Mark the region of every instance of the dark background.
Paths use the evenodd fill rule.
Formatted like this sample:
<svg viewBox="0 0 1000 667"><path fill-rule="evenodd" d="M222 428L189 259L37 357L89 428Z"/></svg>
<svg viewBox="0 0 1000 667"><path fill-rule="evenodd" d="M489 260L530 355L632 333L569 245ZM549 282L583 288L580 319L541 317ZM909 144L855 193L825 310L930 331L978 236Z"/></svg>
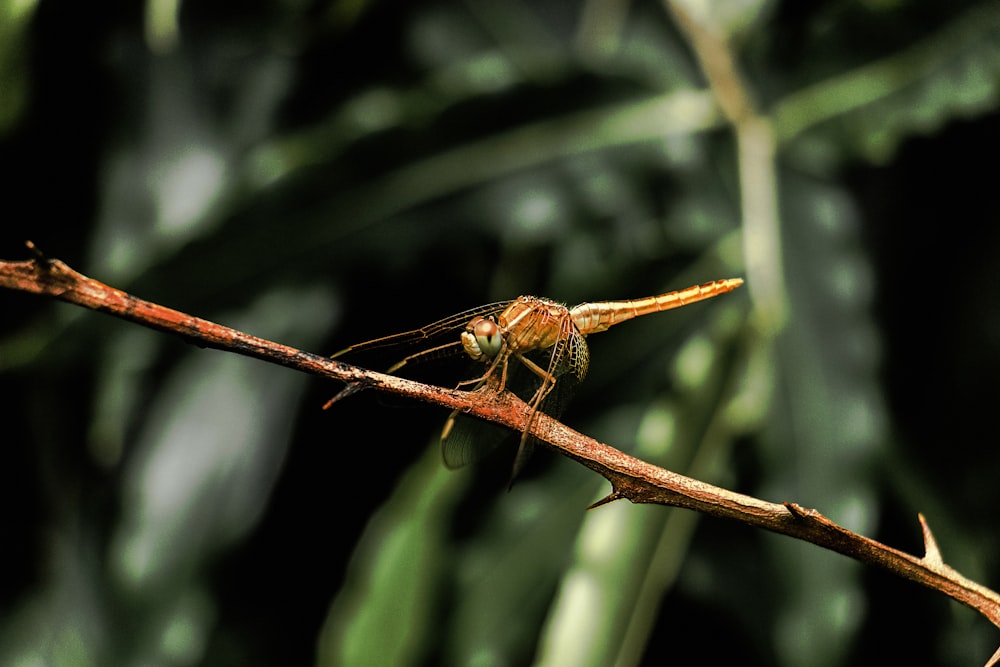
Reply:
<svg viewBox="0 0 1000 667"><path fill-rule="evenodd" d="M437 409L364 394L320 411L338 386L209 350L67 305L7 292L0 296L5 577L0 578L0 662L7 664L120 665L477 664L757 664L761 665L980 664L997 648L997 632L983 618L938 594L806 544L680 511L618 504L584 513L608 485L570 461L540 451L510 493L505 492L511 448L455 473L441 469L435 436L446 415ZM745 272L740 254L741 205L733 133L719 119L638 138L614 121L658 96L706 90L686 40L659 3L470 2L179 4L173 24L170 3L23 3L0 18L0 150L3 184L0 257L23 260L25 239L97 279L180 310L319 353L418 325L479 304L532 292L571 303L642 296ZM754 318L755 283L717 300L629 323L591 340L592 370L563 418L571 426L676 471L772 501L796 501L889 545L920 554L919 511L928 518L947 562L986 587L1000 587L995 393L1000 335L995 159L1000 129L1000 13L992 3L745 3L708 19L729 36L751 92L775 123L782 251L769 266L788 286L788 323L779 331Z"/></svg>

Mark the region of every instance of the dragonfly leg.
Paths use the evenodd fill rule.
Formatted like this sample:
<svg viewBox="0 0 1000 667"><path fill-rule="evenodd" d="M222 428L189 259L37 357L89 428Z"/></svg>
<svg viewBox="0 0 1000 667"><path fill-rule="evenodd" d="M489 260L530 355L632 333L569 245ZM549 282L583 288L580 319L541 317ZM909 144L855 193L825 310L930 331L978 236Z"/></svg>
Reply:
<svg viewBox="0 0 1000 667"><path fill-rule="evenodd" d="M540 405L541 401L551 390L555 385L556 377L525 356L518 354L517 356L519 360L542 380L542 384L528 403L535 409Z"/></svg>
<svg viewBox="0 0 1000 667"><path fill-rule="evenodd" d="M508 485L508 491L512 486L514 481L524 467L533 452L534 446L530 434L535 418L539 411L539 407L544 399L554 388L555 378L546 373L546 377L529 404L529 415L520 439L518 449L513 462Z"/></svg>
<svg viewBox="0 0 1000 667"><path fill-rule="evenodd" d="M459 388L469 385L475 385L471 391L477 390L489 380L495 373L498 366L501 370L499 384L496 388L497 393L502 392L506 385L507 367L507 355L503 354L499 354L494 359L484 374L478 378L462 381L457 384L455 388Z"/></svg>
<svg viewBox="0 0 1000 667"><path fill-rule="evenodd" d="M513 482L525 465L533 450L533 444L531 440L530 433L532 426L541 404L555 386L556 379L553 375L522 355L518 354L518 359L534 373L540 377L542 381L541 385L528 402L529 414L525 427L522 432L517 452L513 464L508 488L512 487Z"/></svg>

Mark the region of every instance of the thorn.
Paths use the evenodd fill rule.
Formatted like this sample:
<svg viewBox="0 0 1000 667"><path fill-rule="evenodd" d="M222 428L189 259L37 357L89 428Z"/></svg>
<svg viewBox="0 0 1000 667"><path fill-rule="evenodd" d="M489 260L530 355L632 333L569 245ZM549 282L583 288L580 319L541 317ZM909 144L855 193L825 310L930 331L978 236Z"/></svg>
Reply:
<svg viewBox="0 0 1000 667"><path fill-rule="evenodd" d="M924 542L925 554L923 559L929 563L938 566L943 566L944 564L939 548L926 520L922 513L918 513L918 518L922 528Z"/></svg>
<svg viewBox="0 0 1000 667"><path fill-rule="evenodd" d="M349 384L337 394L327 401L322 407L323 410L327 410L335 403L359 391L364 387L359 383L353 383Z"/></svg>
<svg viewBox="0 0 1000 667"><path fill-rule="evenodd" d="M588 511L622 498L623 497L617 491L613 491L603 498L593 503L585 509Z"/></svg>
<svg viewBox="0 0 1000 667"><path fill-rule="evenodd" d="M794 503L790 502L784 502L783 504L785 507L793 517L793 518L801 520L806 518L807 514L806 510L800 506Z"/></svg>

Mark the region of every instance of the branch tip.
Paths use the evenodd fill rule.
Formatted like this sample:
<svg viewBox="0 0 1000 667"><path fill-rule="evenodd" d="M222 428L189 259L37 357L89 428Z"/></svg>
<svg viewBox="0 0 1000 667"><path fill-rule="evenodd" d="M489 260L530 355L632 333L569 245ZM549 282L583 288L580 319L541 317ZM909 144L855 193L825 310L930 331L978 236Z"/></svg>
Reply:
<svg viewBox="0 0 1000 667"><path fill-rule="evenodd" d="M35 256L35 259L48 265L49 261L42 251L30 240L26 240L25 245L31 254Z"/></svg>

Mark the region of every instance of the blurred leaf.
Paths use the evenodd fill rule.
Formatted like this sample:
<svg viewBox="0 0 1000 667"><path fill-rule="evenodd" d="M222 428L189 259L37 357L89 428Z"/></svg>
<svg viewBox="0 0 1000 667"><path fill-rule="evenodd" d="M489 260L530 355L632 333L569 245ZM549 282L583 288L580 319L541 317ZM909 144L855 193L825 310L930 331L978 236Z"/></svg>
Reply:
<svg viewBox="0 0 1000 667"><path fill-rule="evenodd" d="M848 197L834 187L798 182L785 201L787 219L800 221L786 226L784 239L792 306L789 324L776 341L779 397L767 437L762 440L762 464L766 473L757 494L773 500L791 500L822 509L830 518L861 534L871 534L876 524L878 504L869 482L880 443L884 441L887 420L877 386L877 368L881 345L869 312L872 296L871 273L861 249L857 216ZM858 563L768 534L765 539L777 572L783 572L781 608L777 611L778 639L775 646L782 664L843 664L850 638L864 620Z"/></svg>
<svg viewBox="0 0 1000 667"><path fill-rule="evenodd" d="M30 73L26 60L26 49L31 19L37 7L37 0L3 0L0 4L0 91L4 91L0 98L0 137L15 127L29 101L30 89Z"/></svg>
<svg viewBox="0 0 1000 667"><path fill-rule="evenodd" d="M822 121L835 121L822 130L834 134L824 141L806 140L813 152L827 148L843 155L848 147L863 159L882 165L890 159L902 141L915 134L931 134L950 121L986 113L1000 102L1000 45L996 39L1000 29L1000 10L995 3L985 2L972 7L908 48L885 58L799 90L780 101L773 110L780 141L786 142Z"/></svg>
<svg viewBox="0 0 1000 667"><path fill-rule="evenodd" d="M452 558L448 548L448 530L455 504L467 482L467 477L451 474L441 465L439 448L436 440L399 483L393 495L372 517L362 538L357 542L347 574L347 584L333 601L319 641L318 665L418 665L433 647L430 640L439 624L434 618L444 600Z"/></svg>

